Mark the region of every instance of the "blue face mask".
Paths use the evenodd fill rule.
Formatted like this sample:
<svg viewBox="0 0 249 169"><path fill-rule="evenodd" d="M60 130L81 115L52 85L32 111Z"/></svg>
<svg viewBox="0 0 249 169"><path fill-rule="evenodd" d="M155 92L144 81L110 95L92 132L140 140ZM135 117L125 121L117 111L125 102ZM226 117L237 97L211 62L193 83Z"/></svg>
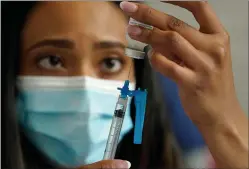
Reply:
<svg viewBox="0 0 249 169"><path fill-rule="evenodd" d="M18 86L20 90L20 95L17 100L17 110L20 122L24 129L27 136L34 145L45 155L54 162L59 165L66 167L77 167L83 165L88 164L102 160L116 103L119 93L116 87L122 87L123 81L117 81L101 80L88 77L29 77L25 76L18 78ZM121 139L133 126L130 116L130 107L128 104L121 134ZM135 84L130 84L130 89L135 89Z"/></svg>

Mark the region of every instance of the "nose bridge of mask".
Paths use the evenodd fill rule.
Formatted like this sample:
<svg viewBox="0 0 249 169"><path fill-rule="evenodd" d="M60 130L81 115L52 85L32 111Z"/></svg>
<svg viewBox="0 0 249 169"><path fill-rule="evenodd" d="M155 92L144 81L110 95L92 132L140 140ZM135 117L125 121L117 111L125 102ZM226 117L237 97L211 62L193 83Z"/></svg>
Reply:
<svg viewBox="0 0 249 169"><path fill-rule="evenodd" d="M118 93L117 88L123 82L100 80L86 77L84 78L78 78L38 77L19 77L19 86L24 99L25 99L25 108L28 112L45 113L53 114L60 113L87 113L96 114L91 117L94 117L101 114L103 115L112 116L115 108L116 101L118 97ZM135 84L131 84L131 88L135 88Z"/></svg>
<svg viewBox="0 0 249 169"><path fill-rule="evenodd" d="M118 81L104 80L96 79L88 77L33 77L26 77L22 76L24 77L19 77L18 85L23 93L26 100L27 101L32 104L27 105L30 110L33 107L39 107L40 111L47 110L53 111L53 110L61 112L68 112L75 109L75 107L82 107L82 105L88 105L83 107L86 107L96 110L98 107L91 105L96 101L100 107L103 102L107 105L113 105L112 100L118 96L118 91L115 89L123 83ZM83 111L82 108L78 111ZM48 102L52 100L52 102Z"/></svg>

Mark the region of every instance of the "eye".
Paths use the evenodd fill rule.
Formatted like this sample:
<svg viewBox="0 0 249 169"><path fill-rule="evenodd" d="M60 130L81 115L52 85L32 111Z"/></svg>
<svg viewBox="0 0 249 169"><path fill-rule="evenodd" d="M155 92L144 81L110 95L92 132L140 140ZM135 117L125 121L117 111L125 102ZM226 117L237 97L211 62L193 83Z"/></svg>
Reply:
<svg viewBox="0 0 249 169"><path fill-rule="evenodd" d="M62 68L62 62L61 57L53 55L48 55L50 56L42 57L41 60L40 58L38 63L42 68L49 69L58 69Z"/></svg>
<svg viewBox="0 0 249 169"><path fill-rule="evenodd" d="M115 73L119 72L122 69L123 65L122 61L120 59L112 58L108 58L104 59L101 63L101 68L100 66L101 72L108 73Z"/></svg>

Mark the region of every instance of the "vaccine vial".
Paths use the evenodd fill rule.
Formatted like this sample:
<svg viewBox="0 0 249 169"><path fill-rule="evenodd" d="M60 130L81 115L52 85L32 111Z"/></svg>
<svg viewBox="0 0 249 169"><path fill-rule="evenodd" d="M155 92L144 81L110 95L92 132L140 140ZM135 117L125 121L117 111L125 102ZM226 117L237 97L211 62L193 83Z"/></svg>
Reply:
<svg viewBox="0 0 249 169"><path fill-rule="evenodd" d="M146 24L140 22L135 20L136 19L130 18L129 23L129 25L141 26L141 27L151 30L153 29L153 26Z"/></svg>

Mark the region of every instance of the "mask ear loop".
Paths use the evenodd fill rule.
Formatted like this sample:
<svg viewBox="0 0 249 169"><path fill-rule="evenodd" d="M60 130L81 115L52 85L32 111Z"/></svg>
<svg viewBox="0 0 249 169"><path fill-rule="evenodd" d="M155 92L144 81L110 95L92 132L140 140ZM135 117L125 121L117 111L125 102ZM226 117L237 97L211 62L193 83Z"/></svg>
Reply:
<svg viewBox="0 0 249 169"><path fill-rule="evenodd" d="M15 103L16 115L17 119L15 119L19 122L21 122L21 124L28 124L28 114L26 110L25 97L23 93L18 89L18 94L17 94L18 96L16 98L16 105Z"/></svg>
<svg viewBox="0 0 249 169"><path fill-rule="evenodd" d="M15 99L15 105L16 119L19 124L25 127L26 125L30 125L29 120L30 117L29 114L27 103L27 98L25 93L24 90L27 90L21 85L22 81L21 79L20 82L18 78L16 85L15 83L15 90L16 94Z"/></svg>

